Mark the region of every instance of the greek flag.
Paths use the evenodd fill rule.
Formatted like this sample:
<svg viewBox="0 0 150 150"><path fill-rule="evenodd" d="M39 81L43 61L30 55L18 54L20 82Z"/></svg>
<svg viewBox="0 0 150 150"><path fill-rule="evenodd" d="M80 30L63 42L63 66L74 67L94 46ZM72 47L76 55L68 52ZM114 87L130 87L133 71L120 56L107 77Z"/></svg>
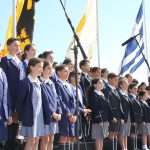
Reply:
<svg viewBox="0 0 150 150"><path fill-rule="evenodd" d="M132 35L131 37L135 36L137 37L130 42L128 44L126 47L124 56L121 64L120 75L122 75L122 76L126 74L127 73L131 73L131 74L137 70L144 61L144 56L143 58L142 52L144 49L143 32L143 9L142 4L141 4L138 14L136 18L135 24L132 31Z"/></svg>

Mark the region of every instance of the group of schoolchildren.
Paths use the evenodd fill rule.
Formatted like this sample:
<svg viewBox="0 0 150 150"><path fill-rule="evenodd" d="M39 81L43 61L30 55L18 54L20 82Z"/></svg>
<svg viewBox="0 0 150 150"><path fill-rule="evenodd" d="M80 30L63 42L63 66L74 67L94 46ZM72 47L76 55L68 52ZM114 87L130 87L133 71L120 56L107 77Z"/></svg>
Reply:
<svg viewBox="0 0 150 150"><path fill-rule="evenodd" d="M61 64L54 63L54 53L51 51L44 51L41 58L36 58L36 45L32 44L25 45L23 56L18 55L20 47L20 43L19 39L13 38L7 39L7 47L9 52L7 56L2 58L0 64L0 141L6 141L7 149L14 150L15 148L18 135L25 137L25 150L38 150L40 138L40 150L53 150L54 136L55 134L59 135L58 149L62 149L71 150L75 149L74 144L77 140L77 136L85 140L90 134L90 138L95 140L95 150L103 150L103 140L107 137L107 150L117 150L117 141L119 143L121 150L133 150L137 149L137 136L140 134L142 138L142 149L147 150L150 143L150 87L143 83L138 87L138 81L133 79L129 73L124 77L119 77L114 73L109 73L105 67L102 71L99 67L90 68L90 62L87 60L80 61L79 66L81 70L81 73L74 72L74 65L70 59L65 59L63 63Z"/></svg>

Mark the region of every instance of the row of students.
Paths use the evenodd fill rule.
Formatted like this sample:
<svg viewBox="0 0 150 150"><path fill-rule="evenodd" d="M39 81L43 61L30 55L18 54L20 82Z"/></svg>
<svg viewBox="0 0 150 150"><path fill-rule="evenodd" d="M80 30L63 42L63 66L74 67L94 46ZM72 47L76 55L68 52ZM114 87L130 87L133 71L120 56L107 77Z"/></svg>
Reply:
<svg viewBox="0 0 150 150"><path fill-rule="evenodd" d="M70 79L71 85L67 82L69 73L72 69L68 70L68 65L60 65L56 67L55 72L51 69L51 65L45 61L44 66L41 60L36 58L32 59L35 55L36 50L35 45L30 45L26 46L25 51L26 55L25 59L28 64L23 66L22 62L16 57L16 55L19 49L19 40L11 37L7 42L9 53L8 57L3 57L0 64L6 74L8 82L8 87L10 94L12 113L8 113L12 115L10 115L6 115L5 124L7 119L11 122L11 116L13 116L13 121L16 121L8 128L8 132L11 133L8 138L10 142L15 142L15 139L18 126L18 121L16 115L16 107L20 119L23 123L20 134L28 137L26 145L26 149L30 149L28 145L32 145L30 148L37 148L38 137L42 135L41 147L52 147L53 136L56 132L56 122L59 121L59 131L60 137L59 146L63 148L65 144L75 141L74 137L76 136L76 125L78 113L76 106L75 92L77 88L74 84L73 79L74 75L70 73ZM96 93L102 97L105 103L109 103L107 107L109 111L106 113L101 110L101 105L99 113L102 117L97 120L101 119L103 125L106 121L110 122L109 127L109 135L110 149L116 148L116 139L119 131L122 138L120 141L122 148L126 149L127 145L126 138L128 134L129 126L129 120L131 120L131 145L135 146L137 134L137 124L141 121L142 111L140 103L136 98L136 85L132 84L129 85L129 91L131 94L127 96L127 87L126 82L120 82L119 86L121 90L117 91L118 79L116 75L111 73L108 75L108 69L103 69L103 78L104 87L103 91L104 95L99 92ZM87 94L87 90L93 86L93 92L102 90L102 87L95 87L100 80L93 80L91 85L91 79L88 74L90 65L88 60L82 60L79 65L82 71L80 84L78 88L79 93L78 98L79 100L81 120L83 121L82 134L86 135L89 126L85 118L91 111L87 106L92 109L92 116L94 116L95 108L96 106L91 103L97 101L93 97ZM46 52L42 55L49 61L53 62L53 52ZM100 140L96 140L96 148L101 149L102 137ZM55 82L55 88L53 82L47 78L51 75ZM98 136L94 134L94 127L92 127L92 135L94 139ZM29 74L24 80L23 78L25 77L24 68L29 68L25 75ZM37 77L37 76L42 75L40 79L42 85ZM37 126L38 124L41 130L37 131ZM96 70L100 71L99 68L94 68L93 71ZM107 116L107 113L109 114L107 119L103 116ZM8 108L10 108L10 103L7 104ZM129 99L129 101L125 104L123 103ZM101 129L99 129L99 133L101 136ZM92 126L102 127L93 124ZM123 133L126 127L127 132ZM26 111L23 109L28 109L31 111ZM128 112L133 112L130 116ZM93 123L95 123L93 118L91 118ZM55 96L55 100L51 98ZM132 107L128 107L130 103ZM55 123L51 123L53 119ZM105 125L105 129L107 129L107 125ZM54 131L49 130L54 128ZM19 86L18 90L15 89ZM123 125L123 119L125 123ZM122 124L120 129L120 123ZM23 89L25 86L26 90ZM99 117L99 115L95 117Z"/></svg>

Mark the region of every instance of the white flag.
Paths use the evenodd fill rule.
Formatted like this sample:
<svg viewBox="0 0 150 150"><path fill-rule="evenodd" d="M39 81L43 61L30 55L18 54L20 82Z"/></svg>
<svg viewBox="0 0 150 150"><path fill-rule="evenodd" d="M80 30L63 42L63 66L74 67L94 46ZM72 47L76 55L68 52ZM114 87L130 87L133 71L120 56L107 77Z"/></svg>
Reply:
<svg viewBox="0 0 150 150"><path fill-rule="evenodd" d="M76 29L76 32L79 38L81 44L84 50L86 55L90 61L91 62L92 60L95 47L97 39L97 10L96 12L97 7L96 4L96 0L88 0L88 3L85 12L80 21ZM68 49L67 52L66 57L72 59L74 62L74 54L73 50L71 50L74 46L74 37L73 37L70 44ZM78 62L80 62L83 58L83 57L80 50L78 50Z"/></svg>

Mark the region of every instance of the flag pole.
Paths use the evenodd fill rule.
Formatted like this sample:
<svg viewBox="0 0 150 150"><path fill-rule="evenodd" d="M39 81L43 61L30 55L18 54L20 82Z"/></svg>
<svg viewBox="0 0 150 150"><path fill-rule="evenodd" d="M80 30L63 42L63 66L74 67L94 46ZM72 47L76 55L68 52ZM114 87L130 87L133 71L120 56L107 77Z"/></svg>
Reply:
<svg viewBox="0 0 150 150"><path fill-rule="evenodd" d="M13 28L12 26L13 32L13 37L16 37L16 1L18 0L13 0L13 13L12 11L13 17Z"/></svg>
<svg viewBox="0 0 150 150"><path fill-rule="evenodd" d="M100 67L100 54L99 41L99 22L98 15L99 17L98 12L98 0L96 0L96 17L97 27L96 31L97 29L97 47L98 61L98 67Z"/></svg>
<svg viewBox="0 0 150 150"><path fill-rule="evenodd" d="M144 26L145 35L144 33L145 42L145 46L146 58L149 63L148 59L149 57L148 56L148 52L147 39L147 32L146 21L145 8L145 2L146 1L142 0L143 6L143 13L144 19L143 17L144 22L143 20ZM149 71L149 67L147 70L147 75L149 79L150 72Z"/></svg>

